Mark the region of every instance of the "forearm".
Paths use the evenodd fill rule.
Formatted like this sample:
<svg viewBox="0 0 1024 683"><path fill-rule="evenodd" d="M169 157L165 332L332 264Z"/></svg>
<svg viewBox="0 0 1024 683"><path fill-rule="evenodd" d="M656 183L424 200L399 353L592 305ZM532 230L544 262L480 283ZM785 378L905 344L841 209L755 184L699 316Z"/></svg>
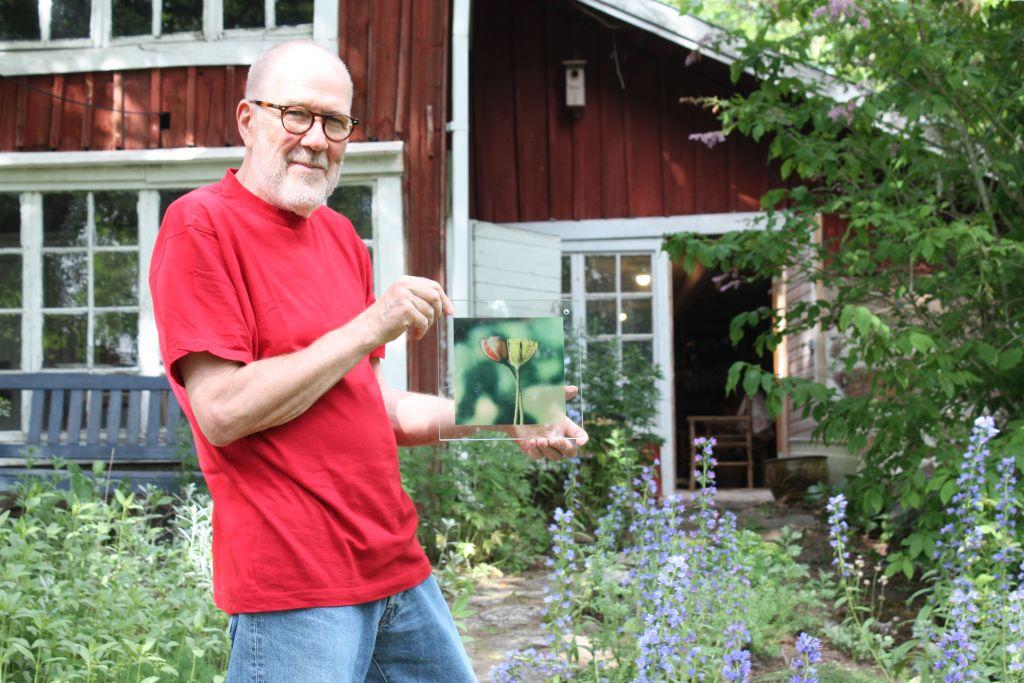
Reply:
<svg viewBox="0 0 1024 683"><path fill-rule="evenodd" d="M449 431L454 424L454 401L435 396L391 389L386 389L383 393L386 409L398 444L402 446L416 446L433 444L439 442L439 434L442 430Z"/></svg>
<svg viewBox="0 0 1024 683"><path fill-rule="evenodd" d="M209 440L216 445L225 445L245 436L287 423L302 414L364 358L376 345L376 341L357 318L346 326L330 331L302 350L237 366L209 381L203 381L192 401L200 426Z"/></svg>

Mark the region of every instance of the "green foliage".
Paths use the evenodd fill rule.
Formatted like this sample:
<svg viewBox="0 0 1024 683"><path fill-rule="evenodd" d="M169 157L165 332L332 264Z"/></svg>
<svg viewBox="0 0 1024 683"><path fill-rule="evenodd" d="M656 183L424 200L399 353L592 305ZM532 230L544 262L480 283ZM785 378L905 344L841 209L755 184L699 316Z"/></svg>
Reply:
<svg viewBox="0 0 1024 683"><path fill-rule="evenodd" d="M210 603L209 546L209 499L187 490L175 508L176 520L169 529L156 523L174 502L155 489L139 496L118 488L105 500L102 468L98 462L93 482L75 465L68 465L68 490L59 490L54 481L35 478L19 486L13 508L0 513L0 680L19 681L64 680L99 681L205 681L222 679L229 650L225 616Z"/></svg>
<svg viewBox="0 0 1024 683"><path fill-rule="evenodd" d="M535 501L535 495L545 492L536 483L544 478L543 472L556 466L529 460L514 442L497 440L459 442L448 445L400 449L403 485L415 503L420 517L420 542L435 563L444 556L451 559L461 556L457 563L467 567L476 563L487 562L511 570L523 569L535 561L547 547L550 539L546 529L547 511Z"/></svg>
<svg viewBox="0 0 1024 683"><path fill-rule="evenodd" d="M890 567L909 575L930 564L943 509L955 489L956 444L966 441L965 415L991 414L1008 427L994 449L1009 452L1024 442L1024 422L1010 422L1024 402L1024 184L1021 126L1024 116L1024 27L1020 3L860 0L833 16L825 0L787 0L748 5L745 19L761 29L746 32L733 73L736 80L746 69L757 81L750 93L699 101L714 108L725 134L763 140L786 185L764 195L765 230L733 233L714 239L681 233L666 240L666 249L677 259L774 279L816 282L822 295L811 301L790 302L788 310L757 313L777 322L757 340L761 348L776 349L787 335L820 328L834 331L828 385L795 378L776 379L755 366L739 364L730 371L729 387L767 391L769 408L777 412L785 399L818 421L817 438L843 444L863 456L864 470L848 487L860 523L872 527L885 515L896 513L898 549L889 556ZM846 221L848 229L817 239L819 214L832 214ZM792 30L769 33L769 28L785 25Z"/></svg>

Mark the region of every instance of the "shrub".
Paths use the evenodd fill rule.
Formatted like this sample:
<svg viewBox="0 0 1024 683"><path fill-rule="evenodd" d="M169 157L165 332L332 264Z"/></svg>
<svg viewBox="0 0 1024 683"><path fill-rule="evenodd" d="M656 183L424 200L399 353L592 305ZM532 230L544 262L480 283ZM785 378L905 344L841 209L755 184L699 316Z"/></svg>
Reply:
<svg viewBox="0 0 1024 683"><path fill-rule="evenodd" d="M851 520L867 526L888 512L897 515L899 544L888 560L909 571L930 566L945 507L955 486L956 445L966 438L964 415L991 414L1004 423L1004 441L1024 442L1024 421L1010 422L1024 399L1024 307L1020 306L1024 283L1024 166L1020 162L1020 122L1023 118L1020 3L1009 1L791 0L742 4L742 25L749 31L731 44L737 52L731 71L733 82L752 77L730 97L699 100L717 115L722 134L762 141L783 182L761 198L765 229L730 233L715 239L693 234L675 234L665 245L676 258L767 279L813 282L821 294L778 311L765 308L736 317L732 331L739 338L770 319L774 325L756 341L763 348L776 349L785 337L821 329L842 337L828 344L833 361L819 383L774 377L754 365L735 365L729 385L767 392L767 406L777 411L787 398L817 419L817 437L863 455L864 471L848 485ZM838 217L835 229L821 215Z"/></svg>
<svg viewBox="0 0 1024 683"><path fill-rule="evenodd" d="M420 542L436 564L445 549L456 543L463 544L455 548L468 564L486 562L512 570L522 569L534 562L547 547L549 538L546 528L547 512L535 499L537 481L544 478L545 470L558 466L529 460L513 441L494 440L458 442L437 446L400 449L403 485L415 503L420 517Z"/></svg>
<svg viewBox="0 0 1024 683"><path fill-rule="evenodd" d="M229 646L226 617L211 604L209 562L209 499L194 494L190 488L177 504L154 488L139 496L116 487L106 500L102 476L92 481L74 465L68 465L68 490L57 489L60 468L52 479L31 479L17 486L14 508L0 513L0 681L98 681L215 680L226 667ZM171 511L175 520L167 528L155 522Z"/></svg>

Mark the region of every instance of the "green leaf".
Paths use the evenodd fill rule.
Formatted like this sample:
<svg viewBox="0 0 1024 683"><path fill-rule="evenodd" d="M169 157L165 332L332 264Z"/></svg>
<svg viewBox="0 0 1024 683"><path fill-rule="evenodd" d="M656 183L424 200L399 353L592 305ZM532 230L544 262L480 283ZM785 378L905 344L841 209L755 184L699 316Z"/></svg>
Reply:
<svg viewBox="0 0 1024 683"><path fill-rule="evenodd" d="M943 485L940 491L940 499L943 505L947 504L957 490L957 481L951 479Z"/></svg>
<svg viewBox="0 0 1024 683"><path fill-rule="evenodd" d="M998 356L998 351L990 344L983 342L979 342L975 347L978 356L987 364L993 366L997 366Z"/></svg>
<svg viewBox="0 0 1024 683"><path fill-rule="evenodd" d="M911 331L909 334L909 340L913 347L922 354L926 354L935 347L935 344L931 337L921 332L915 331Z"/></svg>
<svg viewBox="0 0 1024 683"><path fill-rule="evenodd" d="M731 365L727 374L726 388L726 392L730 392L734 390L738 383L740 374L744 366L743 361L736 361Z"/></svg>
<svg viewBox="0 0 1024 683"><path fill-rule="evenodd" d="M902 570L904 574L908 580L912 579L914 574L914 564L909 558L905 558L902 564Z"/></svg>
<svg viewBox="0 0 1024 683"><path fill-rule="evenodd" d="M743 389L748 396L752 396L756 394L760 385L760 372L755 368L751 366L747 368L747 369L743 382Z"/></svg>
<svg viewBox="0 0 1024 683"><path fill-rule="evenodd" d="M864 499L865 510L870 514L876 514L882 510L884 503L884 499L882 491L876 488L872 488L865 492Z"/></svg>
<svg viewBox="0 0 1024 683"><path fill-rule="evenodd" d="M1019 364L1024 356L1024 350L1018 347L1001 352L998 359L998 369L1002 371L1006 371L1011 369Z"/></svg>

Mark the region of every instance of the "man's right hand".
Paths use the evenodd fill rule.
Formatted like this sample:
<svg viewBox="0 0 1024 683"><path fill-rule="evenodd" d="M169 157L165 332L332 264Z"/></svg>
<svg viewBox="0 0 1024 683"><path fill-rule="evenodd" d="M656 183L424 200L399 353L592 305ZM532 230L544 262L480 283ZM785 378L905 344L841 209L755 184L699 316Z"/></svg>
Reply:
<svg viewBox="0 0 1024 683"><path fill-rule="evenodd" d="M440 284L430 279L412 276L402 276L390 285L370 307L359 316L380 345L389 342L408 332L417 340L422 339L433 324L439 319L442 314L453 315L455 310Z"/></svg>

